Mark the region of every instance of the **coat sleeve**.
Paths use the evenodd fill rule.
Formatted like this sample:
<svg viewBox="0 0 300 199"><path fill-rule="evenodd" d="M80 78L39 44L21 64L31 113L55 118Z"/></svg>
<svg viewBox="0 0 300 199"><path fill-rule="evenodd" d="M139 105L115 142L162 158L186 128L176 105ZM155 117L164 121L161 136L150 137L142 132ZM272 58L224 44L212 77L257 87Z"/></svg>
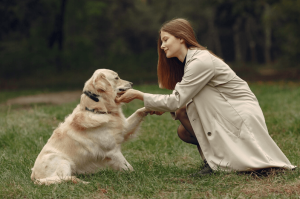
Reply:
<svg viewBox="0 0 300 199"><path fill-rule="evenodd" d="M182 107L198 93L214 76L215 68L211 59L210 55L206 56L205 55L205 59L194 58L187 67L181 82L177 83L171 95L152 94L144 93L144 105L147 109L155 111L173 112Z"/></svg>

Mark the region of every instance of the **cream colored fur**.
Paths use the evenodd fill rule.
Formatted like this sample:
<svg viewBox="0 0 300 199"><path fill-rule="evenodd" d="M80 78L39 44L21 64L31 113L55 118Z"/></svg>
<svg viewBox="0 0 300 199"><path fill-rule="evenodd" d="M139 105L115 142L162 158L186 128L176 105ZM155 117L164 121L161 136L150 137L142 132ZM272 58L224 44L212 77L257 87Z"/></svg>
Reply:
<svg viewBox="0 0 300 199"><path fill-rule="evenodd" d="M136 133L142 120L147 114L147 110L144 108L139 109L128 118L126 119L122 112L121 105L114 102L118 93L131 87L131 83L120 79L117 73L106 69L100 69L95 71L93 75L85 84L83 91L88 91L100 95L98 103L94 101L82 93L80 102L70 115L55 129L52 135L38 156L32 169L31 179L38 184L51 184L69 180L80 182L80 180L73 175L79 174L96 173L99 169L109 167L118 170L133 170L133 168L126 160L121 151L121 144ZM87 111L87 108L95 112Z"/></svg>

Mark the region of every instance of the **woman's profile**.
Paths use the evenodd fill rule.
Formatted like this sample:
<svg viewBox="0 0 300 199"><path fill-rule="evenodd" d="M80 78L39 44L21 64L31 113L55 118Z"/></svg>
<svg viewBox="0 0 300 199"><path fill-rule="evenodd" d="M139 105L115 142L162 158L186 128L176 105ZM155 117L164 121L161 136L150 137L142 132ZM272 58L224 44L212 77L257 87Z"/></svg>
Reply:
<svg viewBox="0 0 300 199"><path fill-rule="evenodd" d="M157 70L159 87L173 90L172 95L151 94L132 89L125 92L117 101L127 103L135 99L139 99L144 101L144 106L148 109L159 115L165 112L171 112L173 118L180 121L181 123L177 130L178 136L184 141L196 145L205 164L204 168L195 175L203 175L218 169L226 171L246 171L277 167L289 169L295 168L287 158L269 135L262 110L256 97L250 89L247 83L236 75L235 73L224 61L202 46L197 41L193 29L189 22L184 19L175 19L163 24L159 32L160 34L158 41L158 52L159 56Z"/></svg>

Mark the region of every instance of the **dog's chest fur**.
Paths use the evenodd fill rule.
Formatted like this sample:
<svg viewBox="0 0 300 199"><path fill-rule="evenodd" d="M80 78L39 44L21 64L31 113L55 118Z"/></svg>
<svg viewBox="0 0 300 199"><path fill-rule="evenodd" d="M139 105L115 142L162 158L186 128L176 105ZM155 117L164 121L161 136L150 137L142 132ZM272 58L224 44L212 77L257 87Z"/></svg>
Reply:
<svg viewBox="0 0 300 199"><path fill-rule="evenodd" d="M71 138L76 143L81 144L85 146L91 146L96 147L103 150L110 150L111 147L108 147L112 144L122 144L124 136L122 131L123 131L126 121L126 119L122 113L120 108L119 113L107 114L100 114L96 115L95 113L86 113L92 116L91 117L96 116L101 119L102 119L103 123L96 127L92 128L85 128L82 130L73 125L73 121L78 114L75 110L71 115L66 118L65 122L60 125L59 126L56 131L61 133L65 136L60 136L60 139L66 139ZM55 140L58 137L54 136L56 133L55 131L52 136ZM75 121L78 122L80 126L80 121Z"/></svg>

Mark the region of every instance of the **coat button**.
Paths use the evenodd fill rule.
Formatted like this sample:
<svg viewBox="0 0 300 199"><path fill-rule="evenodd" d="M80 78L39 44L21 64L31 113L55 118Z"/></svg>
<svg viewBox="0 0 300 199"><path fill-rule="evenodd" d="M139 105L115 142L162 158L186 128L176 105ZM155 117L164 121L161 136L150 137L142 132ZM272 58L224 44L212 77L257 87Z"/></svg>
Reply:
<svg viewBox="0 0 300 199"><path fill-rule="evenodd" d="M207 136L211 136L211 132L206 133L209 135Z"/></svg>

